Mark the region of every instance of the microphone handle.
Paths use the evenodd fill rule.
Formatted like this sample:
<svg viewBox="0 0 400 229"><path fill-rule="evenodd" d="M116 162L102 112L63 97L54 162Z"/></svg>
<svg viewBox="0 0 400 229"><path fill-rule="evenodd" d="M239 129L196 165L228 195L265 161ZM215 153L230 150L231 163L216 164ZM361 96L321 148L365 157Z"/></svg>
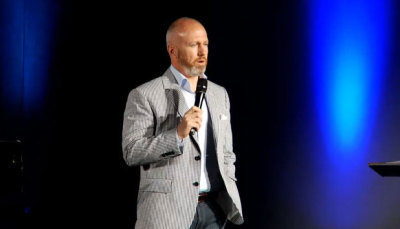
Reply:
<svg viewBox="0 0 400 229"><path fill-rule="evenodd" d="M196 106L200 108L201 109L203 101L205 97L205 93L201 92L202 93L197 93L195 98L195 102L194 106Z"/></svg>
<svg viewBox="0 0 400 229"><path fill-rule="evenodd" d="M203 101L205 97L205 93L197 93L196 95L195 102L195 106L199 107L201 109ZM197 130L194 128L193 127L190 131L191 135L194 135Z"/></svg>

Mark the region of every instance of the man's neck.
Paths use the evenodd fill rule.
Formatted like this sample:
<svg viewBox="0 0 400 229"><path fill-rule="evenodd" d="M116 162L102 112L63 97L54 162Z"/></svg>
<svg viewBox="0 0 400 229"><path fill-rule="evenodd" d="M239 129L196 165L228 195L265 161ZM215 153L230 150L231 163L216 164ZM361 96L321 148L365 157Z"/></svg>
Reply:
<svg viewBox="0 0 400 229"><path fill-rule="evenodd" d="M192 91L195 92L196 92L197 82L199 77L197 76L191 76L187 75L183 68L176 66L173 65L175 69L179 71L188 81L190 85Z"/></svg>
<svg viewBox="0 0 400 229"><path fill-rule="evenodd" d="M183 75L186 77L190 84L191 88L192 91L195 92L196 92L197 82L199 77L198 76L194 77L193 76L189 76Z"/></svg>

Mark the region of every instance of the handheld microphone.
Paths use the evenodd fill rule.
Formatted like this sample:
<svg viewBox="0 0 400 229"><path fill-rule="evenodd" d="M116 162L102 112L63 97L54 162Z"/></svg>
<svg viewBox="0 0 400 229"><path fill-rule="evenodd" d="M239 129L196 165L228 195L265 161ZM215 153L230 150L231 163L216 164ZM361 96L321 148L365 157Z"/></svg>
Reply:
<svg viewBox="0 0 400 229"><path fill-rule="evenodd" d="M207 79L205 78L199 78L197 83L196 90L195 104L193 104L201 109L203 101L205 97L205 95L207 88ZM191 130L191 134L194 134L196 130L197 129L193 128Z"/></svg>

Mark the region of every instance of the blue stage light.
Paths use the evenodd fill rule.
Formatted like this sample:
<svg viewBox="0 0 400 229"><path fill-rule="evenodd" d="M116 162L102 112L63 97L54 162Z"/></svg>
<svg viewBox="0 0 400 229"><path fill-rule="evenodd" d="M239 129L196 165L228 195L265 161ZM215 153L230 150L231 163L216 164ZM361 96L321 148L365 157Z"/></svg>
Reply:
<svg viewBox="0 0 400 229"><path fill-rule="evenodd" d="M315 165L315 172L318 182L313 188L316 193L314 202L309 206L313 220L318 224L318 228L366 228L364 218L373 211L364 207L368 183L365 173L368 169L365 159L371 142L371 136L379 106L379 102L382 88L382 81L385 76L385 65L388 60L387 54L391 30L390 31L391 0L337 0L333 1L317 0L310 0L310 52L312 82L314 87L313 94L315 99L317 127L321 134L317 136L314 156L319 165Z"/></svg>
<svg viewBox="0 0 400 229"><path fill-rule="evenodd" d="M341 154L345 157L358 152L368 144L368 137L373 125L380 94L382 77L384 77L384 70L383 65L386 61L387 40L389 35L388 26L389 1L368 0L364 1L348 0L327 1L319 0L313 0L311 6L311 42L313 77L319 120L327 148L335 155Z"/></svg>
<svg viewBox="0 0 400 229"><path fill-rule="evenodd" d="M25 0L24 19L25 28L24 31L24 101L25 113L28 113L43 106L46 100L50 71L53 63L54 47L55 49L54 38L58 19L59 7L57 1L41 0L42 1L29 0Z"/></svg>
<svg viewBox="0 0 400 229"><path fill-rule="evenodd" d="M9 114L18 113L22 111L27 115L42 109L46 100L50 70L52 66L53 55L55 46L54 39L58 21L59 5L58 1L44 0L7 0L0 3L1 22L0 33L1 37L0 41L1 87L2 105Z"/></svg>
<svg viewBox="0 0 400 229"><path fill-rule="evenodd" d="M23 25L24 18L23 14L24 10L23 5L23 0L0 1L0 92L2 109L13 114L17 113L22 111L23 93L23 33L24 23Z"/></svg>

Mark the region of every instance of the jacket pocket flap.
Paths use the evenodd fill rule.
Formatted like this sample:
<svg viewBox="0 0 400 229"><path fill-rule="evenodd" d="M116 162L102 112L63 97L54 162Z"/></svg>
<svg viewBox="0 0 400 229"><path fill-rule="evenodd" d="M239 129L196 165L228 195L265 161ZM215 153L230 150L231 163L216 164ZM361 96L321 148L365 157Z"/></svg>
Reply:
<svg viewBox="0 0 400 229"><path fill-rule="evenodd" d="M228 174L228 177L235 181L237 181L237 177L236 179L235 175Z"/></svg>
<svg viewBox="0 0 400 229"><path fill-rule="evenodd" d="M140 183L139 190L142 191L152 192L167 193L171 192L172 186L172 180L168 179L144 179L140 181Z"/></svg>

